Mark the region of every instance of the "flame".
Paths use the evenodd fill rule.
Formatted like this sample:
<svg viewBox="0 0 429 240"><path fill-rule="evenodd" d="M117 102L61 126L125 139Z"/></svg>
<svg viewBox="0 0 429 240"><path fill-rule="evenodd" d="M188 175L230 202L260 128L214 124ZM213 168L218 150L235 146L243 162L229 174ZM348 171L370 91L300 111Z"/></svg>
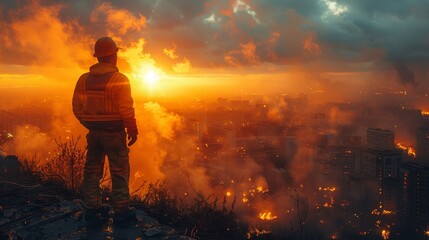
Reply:
<svg viewBox="0 0 429 240"><path fill-rule="evenodd" d="M278 216L273 215L271 212L267 211L265 212L263 212L259 214L259 218L262 220L269 220L267 221L273 220L278 218Z"/></svg>
<svg viewBox="0 0 429 240"><path fill-rule="evenodd" d="M408 155L412 157L416 157L416 152L414 148L410 146L407 147L405 144L401 143L397 143L396 146L400 149L407 152Z"/></svg>
<svg viewBox="0 0 429 240"><path fill-rule="evenodd" d="M320 191L324 190L322 191L328 191L332 192L336 191L336 187L323 187L325 188L319 187L318 190Z"/></svg>
<svg viewBox="0 0 429 240"><path fill-rule="evenodd" d="M389 215L394 214L394 212L389 210L384 210L384 209L381 211L376 208L377 209L372 210L371 213L373 215ZM382 209L382 206L381 207Z"/></svg>
<svg viewBox="0 0 429 240"><path fill-rule="evenodd" d="M227 191L226 194L227 197L229 197L233 194L229 191Z"/></svg>
<svg viewBox="0 0 429 240"><path fill-rule="evenodd" d="M428 116L429 115L429 111L421 110L421 115L426 116Z"/></svg>
<svg viewBox="0 0 429 240"><path fill-rule="evenodd" d="M425 236L428 236L429 238L429 230L426 230L425 232Z"/></svg>
<svg viewBox="0 0 429 240"><path fill-rule="evenodd" d="M385 240L389 239L390 235L390 231L388 230L382 230L382 238Z"/></svg>

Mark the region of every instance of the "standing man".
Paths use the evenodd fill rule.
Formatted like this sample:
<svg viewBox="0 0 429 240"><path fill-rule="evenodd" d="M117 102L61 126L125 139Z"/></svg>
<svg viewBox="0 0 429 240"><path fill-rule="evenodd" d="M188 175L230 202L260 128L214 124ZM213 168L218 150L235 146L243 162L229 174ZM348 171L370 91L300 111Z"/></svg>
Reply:
<svg viewBox="0 0 429 240"><path fill-rule="evenodd" d="M130 83L127 77L119 71L116 65L118 48L115 42L109 37L102 37L96 41L93 56L97 58L99 62L90 67L90 71L79 78L74 91L73 100L73 111L76 117L89 131L87 135L87 152L84 173L84 178L82 187L86 209L85 216L87 222L97 221L103 213L101 206L101 196L100 181L103 175L104 161L106 154L109 161L110 172L112 180L113 207L115 212L114 219L114 224L123 224L136 220L136 214L134 210L129 208L129 178L130 174L129 155L129 146L133 145L137 139L138 132L131 93ZM129 140L127 145L127 135Z"/></svg>

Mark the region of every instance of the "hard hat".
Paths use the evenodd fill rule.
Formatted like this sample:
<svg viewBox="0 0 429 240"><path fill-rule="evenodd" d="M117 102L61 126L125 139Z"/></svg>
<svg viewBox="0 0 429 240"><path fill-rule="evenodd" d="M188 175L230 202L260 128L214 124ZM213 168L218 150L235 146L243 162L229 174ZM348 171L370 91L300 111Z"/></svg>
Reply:
<svg viewBox="0 0 429 240"><path fill-rule="evenodd" d="M97 40L94 47L94 52L93 56L96 57L103 57L115 54L118 50L119 49L114 41L109 37L102 37Z"/></svg>

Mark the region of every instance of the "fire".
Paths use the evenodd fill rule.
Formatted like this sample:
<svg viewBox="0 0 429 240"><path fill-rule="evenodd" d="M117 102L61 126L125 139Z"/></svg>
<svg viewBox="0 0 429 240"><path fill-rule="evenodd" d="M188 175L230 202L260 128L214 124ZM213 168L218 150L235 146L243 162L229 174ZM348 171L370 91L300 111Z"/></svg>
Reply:
<svg viewBox="0 0 429 240"><path fill-rule="evenodd" d="M328 191L332 192L336 191L336 187L323 187L325 188L319 187L318 190L320 191L324 190L322 191Z"/></svg>
<svg viewBox="0 0 429 240"><path fill-rule="evenodd" d="M393 212L388 210L384 210L384 209L381 211L376 208L377 209L372 210L371 214L374 215L378 215L376 216L383 215L390 215L395 213Z"/></svg>
<svg viewBox="0 0 429 240"><path fill-rule="evenodd" d="M397 143L396 146L400 149L407 152L408 155L412 157L416 157L416 152L414 148L410 146L405 146L405 144L401 143Z"/></svg>
<svg viewBox="0 0 429 240"><path fill-rule="evenodd" d="M326 208L333 208L333 206L334 202L335 202L333 197L330 197L330 201L323 204L325 205L322 205Z"/></svg>
<svg viewBox="0 0 429 240"><path fill-rule="evenodd" d="M226 194L227 197L229 197L233 194L229 191L227 191Z"/></svg>
<svg viewBox="0 0 429 240"><path fill-rule="evenodd" d="M267 211L265 212L263 212L259 214L259 218L262 220L269 220L267 221L273 220L278 218L278 216L273 215L271 212Z"/></svg>
<svg viewBox="0 0 429 240"><path fill-rule="evenodd" d="M425 232L425 236L428 236L429 238L429 230L426 230Z"/></svg>
<svg viewBox="0 0 429 240"><path fill-rule="evenodd" d="M382 230L382 238L385 240L389 239L390 235L390 231L388 230Z"/></svg>
<svg viewBox="0 0 429 240"><path fill-rule="evenodd" d="M429 115L429 111L421 110L421 115L426 116L428 116Z"/></svg>

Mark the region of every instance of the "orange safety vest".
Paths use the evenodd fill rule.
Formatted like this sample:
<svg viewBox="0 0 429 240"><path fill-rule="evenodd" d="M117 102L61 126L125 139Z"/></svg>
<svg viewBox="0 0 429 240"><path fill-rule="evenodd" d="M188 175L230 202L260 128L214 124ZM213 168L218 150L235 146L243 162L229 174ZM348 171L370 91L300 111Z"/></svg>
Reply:
<svg viewBox="0 0 429 240"><path fill-rule="evenodd" d="M86 85L86 80L88 79L89 73L83 75L78 82L76 86L79 90L80 94L79 98L81 102L82 106L82 110L76 113L76 117L81 121L115 121L122 120L121 115L119 115L119 108L114 109L113 106L114 105L112 97L112 89L116 82L122 74L115 72L108 81L106 86L104 90L87 90Z"/></svg>

